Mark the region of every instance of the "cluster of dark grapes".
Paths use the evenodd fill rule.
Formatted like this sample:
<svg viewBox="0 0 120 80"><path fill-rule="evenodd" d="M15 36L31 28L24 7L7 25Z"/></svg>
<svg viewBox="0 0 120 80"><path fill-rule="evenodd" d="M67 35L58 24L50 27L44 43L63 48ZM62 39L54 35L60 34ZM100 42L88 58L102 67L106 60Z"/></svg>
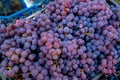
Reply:
<svg viewBox="0 0 120 80"><path fill-rule="evenodd" d="M118 24L120 25L120 11L116 8L111 6L111 8L107 7L105 0L56 0L53 2L51 2L47 5L44 13L36 14L33 18L29 19L21 19L17 20L15 24L12 24L8 26L1 25L0 30L0 54L1 56L0 73L7 78L13 78L16 80L22 79L29 80L90 80L99 72L106 75L116 74L116 67L113 65L117 64L117 60L120 55L120 30ZM117 10L116 14L114 10Z"/></svg>
<svg viewBox="0 0 120 80"><path fill-rule="evenodd" d="M118 37L120 37L120 6L117 6L111 5L110 8L113 13L112 18L111 16L111 20L109 20L109 24L113 25L115 29L116 29L118 33ZM118 42L116 46L115 47L115 48L118 52L119 55L118 55L120 58L120 42Z"/></svg>
<svg viewBox="0 0 120 80"><path fill-rule="evenodd" d="M117 73L116 71L116 74L112 75L103 75L98 79L101 80L119 80L120 78L120 62L115 65Z"/></svg>

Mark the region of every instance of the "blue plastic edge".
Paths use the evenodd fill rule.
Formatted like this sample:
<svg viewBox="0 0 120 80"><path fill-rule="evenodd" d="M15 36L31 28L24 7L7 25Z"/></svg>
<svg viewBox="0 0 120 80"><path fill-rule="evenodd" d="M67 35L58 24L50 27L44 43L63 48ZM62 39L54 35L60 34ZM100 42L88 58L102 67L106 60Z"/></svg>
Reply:
<svg viewBox="0 0 120 80"><path fill-rule="evenodd" d="M27 8L27 6L24 2L23 0L19 0L21 5L22 5L23 8Z"/></svg>
<svg viewBox="0 0 120 80"><path fill-rule="evenodd" d="M119 6L120 6L116 1L112 0L110 0L114 5Z"/></svg>
<svg viewBox="0 0 120 80"><path fill-rule="evenodd" d="M0 19L9 19L13 17L23 15L23 13L29 11L29 10L37 7L37 6L42 4L43 2L42 1L38 3L33 5L34 6L28 7L30 8L25 8L11 15L7 16L0 16Z"/></svg>

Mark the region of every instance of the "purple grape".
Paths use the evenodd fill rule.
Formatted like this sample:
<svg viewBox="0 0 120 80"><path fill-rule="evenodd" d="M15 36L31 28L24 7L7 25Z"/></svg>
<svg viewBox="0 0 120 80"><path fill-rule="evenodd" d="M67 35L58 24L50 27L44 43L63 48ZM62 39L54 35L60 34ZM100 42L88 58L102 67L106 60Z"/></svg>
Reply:
<svg viewBox="0 0 120 80"><path fill-rule="evenodd" d="M21 54L21 56L25 58L26 57L28 56L28 53L25 51L24 50Z"/></svg>
<svg viewBox="0 0 120 80"><path fill-rule="evenodd" d="M39 73L37 76L37 80L38 79L42 80L44 78L43 74Z"/></svg>
<svg viewBox="0 0 120 80"><path fill-rule="evenodd" d="M24 78L28 78L29 76L29 74L27 73L23 73L22 76Z"/></svg>
<svg viewBox="0 0 120 80"><path fill-rule="evenodd" d="M38 72L36 69L35 69L31 70L32 77L33 75L34 77L37 76Z"/></svg>
<svg viewBox="0 0 120 80"><path fill-rule="evenodd" d="M30 66L31 64L32 63L28 60L25 61L25 66Z"/></svg>
<svg viewBox="0 0 120 80"><path fill-rule="evenodd" d="M22 72L28 72L28 67L26 66L22 66L21 68Z"/></svg>
<svg viewBox="0 0 120 80"><path fill-rule="evenodd" d="M108 7L105 0L98 1L100 0L56 0L46 5L45 10L41 11L41 13L36 14L31 18L15 20L17 22L6 25L2 24L0 26L0 54L1 58L0 69L1 74L9 79L9 78L19 80L23 79L26 80L81 80L79 79L86 80L90 80L99 73L106 75L111 75L117 73L118 70L116 70L117 58L120 58L120 49L119 45L120 39L119 40L120 34L120 7L116 6L112 6Z"/></svg>

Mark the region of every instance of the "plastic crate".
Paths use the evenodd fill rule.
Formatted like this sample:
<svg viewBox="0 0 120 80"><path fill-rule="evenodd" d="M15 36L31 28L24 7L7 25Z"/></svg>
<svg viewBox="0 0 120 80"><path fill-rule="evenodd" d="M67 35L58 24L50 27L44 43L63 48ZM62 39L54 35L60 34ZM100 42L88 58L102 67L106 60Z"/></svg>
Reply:
<svg viewBox="0 0 120 80"><path fill-rule="evenodd" d="M17 19L22 18L23 18L27 17L31 15L37 11L41 10L45 5L51 1L55 1L53 0L40 0L40 1L41 2L34 4L30 7L25 6L25 2L24 4L21 0L22 7L23 5L24 7L25 8L17 12L12 14L13 15L5 16L0 16L0 22L3 23L10 23Z"/></svg>
<svg viewBox="0 0 120 80"><path fill-rule="evenodd" d="M110 0L114 5L119 6L120 6L120 0Z"/></svg>
<svg viewBox="0 0 120 80"><path fill-rule="evenodd" d="M120 6L120 0L106 0L109 5Z"/></svg>

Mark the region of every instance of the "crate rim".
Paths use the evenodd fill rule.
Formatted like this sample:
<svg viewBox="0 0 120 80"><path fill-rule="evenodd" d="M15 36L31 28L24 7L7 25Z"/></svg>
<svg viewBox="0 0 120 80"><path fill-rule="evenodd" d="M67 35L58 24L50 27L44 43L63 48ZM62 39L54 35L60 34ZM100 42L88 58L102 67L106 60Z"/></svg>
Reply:
<svg viewBox="0 0 120 80"><path fill-rule="evenodd" d="M43 2L41 0L40 2L35 4L28 8L27 7L23 9L22 9L19 11L12 14L8 16L0 16L0 19L9 19L15 16L18 16L23 13L28 11L29 10L38 6L42 4Z"/></svg>

